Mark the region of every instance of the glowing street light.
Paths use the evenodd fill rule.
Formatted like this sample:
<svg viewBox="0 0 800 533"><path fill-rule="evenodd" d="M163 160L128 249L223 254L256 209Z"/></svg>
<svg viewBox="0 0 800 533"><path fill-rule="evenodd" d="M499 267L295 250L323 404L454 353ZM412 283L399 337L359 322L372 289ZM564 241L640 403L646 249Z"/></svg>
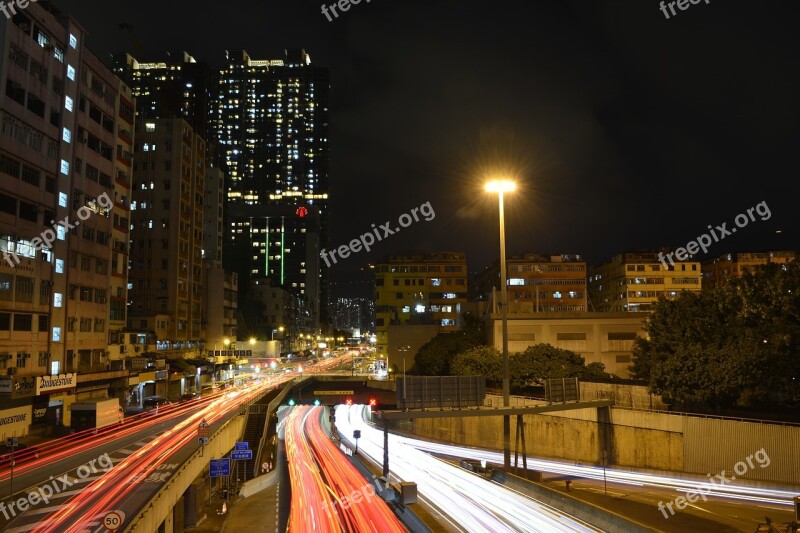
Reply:
<svg viewBox="0 0 800 533"><path fill-rule="evenodd" d="M487 182L484 189L488 192L498 194L499 214L500 252L501 296L501 307L503 362L503 405L507 408L510 404L510 376L509 365L507 311L508 303L506 257L504 209L504 194L516 190L516 184L509 180L501 179ZM506 468L510 468L510 417L505 414L503 426L504 458L504 464Z"/></svg>
<svg viewBox="0 0 800 533"><path fill-rule="evenodd" d="M508 180L493 180L485 184L485 189L487 192L498 193L503 194L501 193L512 192L516 190L516 183L512 181Z"/></svg>

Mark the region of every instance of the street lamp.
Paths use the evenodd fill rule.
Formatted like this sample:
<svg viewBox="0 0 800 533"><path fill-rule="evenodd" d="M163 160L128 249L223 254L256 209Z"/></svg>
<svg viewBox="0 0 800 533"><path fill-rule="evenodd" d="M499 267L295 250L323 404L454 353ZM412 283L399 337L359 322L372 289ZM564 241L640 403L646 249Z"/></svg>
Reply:
<svg viewBox="0 0 800 533"><path fill-rule="evenodd" d="M485 184L485 191L498 194L499 214L500 252L501 298L502 342L503 368L503 405L507 408L510 404L510 379L508 345L507 309L508 305L507 282L505 237L504 206L504 194L516 190L516 184L509 180L493 180ZM503 428L504 456L504 464L506 468L510 468L510 415L504 415Z"/></svg>
<svg viewBox="0 0 800 533"><path fill-rule="evenodd" d="M274 335L276 331L283 333L283 332L285 328L282 326L278 327L280 328L274 329L272 331L272 335L271 340L274 341Z"/></svg>

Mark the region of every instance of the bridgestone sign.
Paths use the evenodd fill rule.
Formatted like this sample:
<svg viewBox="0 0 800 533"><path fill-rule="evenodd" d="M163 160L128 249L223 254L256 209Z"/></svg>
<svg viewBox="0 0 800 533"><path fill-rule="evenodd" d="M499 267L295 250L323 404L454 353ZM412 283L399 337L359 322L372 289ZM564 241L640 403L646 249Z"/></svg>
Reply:
<svg viewBox="0 0 800 533"><path fill-rule="evenodd" d="M9 424L26 421L27 417L27 413L4 417L0 418L0 426L3 426Z"/></svg>
<svg viewBox="0 0 800 533"><path fill-rule="evenodd" d="M32 406L28 405L22 407L0 410L0 436L2 439L0 442L4 442L6 437L18 437L26 435L31 421Z"/></svg>
<svg viewBox="0 0 800 533"><path fill-rule="evenodd" d="M68 389L75 388L76 384L76 374L62 374L64 375L52 376L44 376L37 378L37 395L44 393L49 393Z"/></svg>

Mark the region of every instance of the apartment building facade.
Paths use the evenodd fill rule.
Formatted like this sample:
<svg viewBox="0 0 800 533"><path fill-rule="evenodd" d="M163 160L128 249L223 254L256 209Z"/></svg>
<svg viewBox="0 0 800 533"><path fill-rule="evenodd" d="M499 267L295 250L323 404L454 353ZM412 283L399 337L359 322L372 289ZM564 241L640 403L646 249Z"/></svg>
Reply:
<svg viewBox="0 0 800 533"><path fill-rule="evenodd" d="M17 409L34 409L20 417L30 422L69 423L69 403L98 389L121 390L127 384L112 371L108 350L109 338L118 334L126 325L128 242L131 156L134 106L130 90L84 46L86 33L75 19L32 3L9 18L0 17L0 75L3 89L0 96L0 254L0 395ZM13 433L24 428L2 428Z"/></svg>
<svg viewBox="0 0 800 533"><path fill-rule="evenodd" d="M507 257L507 282L509 306L509 312L585 312L587 308L587 266L582 256L574 254L552 255L548 256L532 253ZM470 285L470 301L499 301L500 281L499 261L474 277Z"/></svg>
<svg viewBox="0 0 800 533"><path fill-rule="evenodd" d="M203 269L204 215L206 176L205 142L183 118L146 120L137 124L136 135L132 212L129 328L133 331L152 331L164 350L196 350L205 338L202 316L203 308Z"/></svg>
<svg viewBox="0 0 800 533"><path fill-rule="evenodd" d="M428 326L432 333L459 331L462 326L462 307L467 303L468 279L466 254L459 252L440 252L427 255L400 255L390 256L375 266L375 313L376 349L378 354L389 355L389 326ZM403 331L396 328L392 330L395 336L401 336ZM399 341L392 339L393 346Z"/></svg>
<svg viewBox="0 0 800 533"><path fill-rule="evenodd" d="M799 254L795 251L768 251L766 252L747 252L726 254L715 258L702 265L703 285L710 288L717 287L723 284L729 279L741 278L746 273L754 273L760 268L770 263L785 264L798 261Z"/></svg>
<svg viewBox="0 0 800 533"><path fill-rule="evenodd" d="M659 253L664 254L670 250L651 251L619 254L607 262L590 269L588 285L592 312L629 312L650 311L659 297L674 298L682 291L699 291L702 287L702 274L700 261L675 261L674 265L661 263Z"/></svg>

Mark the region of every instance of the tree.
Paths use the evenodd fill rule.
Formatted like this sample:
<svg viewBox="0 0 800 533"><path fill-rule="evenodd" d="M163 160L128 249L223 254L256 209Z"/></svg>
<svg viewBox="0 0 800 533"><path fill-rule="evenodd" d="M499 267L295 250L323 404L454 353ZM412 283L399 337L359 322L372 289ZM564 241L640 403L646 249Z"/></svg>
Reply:
<svg viewBox="0 0 800 533"><path fill-rule="evenodd" d="M502 354L493 347L485 346L478 346L459 353L453 358L450 368L451 375L461 376L466 375L477 375L486 377L487 383L494 385L502 384L503 376Z"/></svg>
<svg viewBox="0 0 800 533"><path fill-rule="evenodd" d="M553 346L549 344L537 344L528 347L524 352L512 354L510 361L511 385L515 388L524 387L530 385L543 385L546 379L577 377L585 379L590 378L603 378L608 376L602 363L596 362L586 366L584 358L575 352Z"/></svg>
<svg viewBox="0 0 800 533"><path fill-rule="evenodd" d="M756 407L797 402L800 383L800 316L800 264L787 265L769 264L755 273L731 280L718 288L694 293L683 292L674 300L660 300L644 326L649 339L640 339L635 343L632 370L635 377L649 379L652 391L662 395L669 401L687 407L703 408Z"/></svg>
<svg viewBox="0 0 800 533"><path fill-rule="evenodd" d="M481 323L476 320L470 320L465 318L466 325L462 331L439 334L420 348L415 357L413 372L419 375L442 376L451 375L450 365L453 358L459 353L484 344L484 331Z"/></svg>

